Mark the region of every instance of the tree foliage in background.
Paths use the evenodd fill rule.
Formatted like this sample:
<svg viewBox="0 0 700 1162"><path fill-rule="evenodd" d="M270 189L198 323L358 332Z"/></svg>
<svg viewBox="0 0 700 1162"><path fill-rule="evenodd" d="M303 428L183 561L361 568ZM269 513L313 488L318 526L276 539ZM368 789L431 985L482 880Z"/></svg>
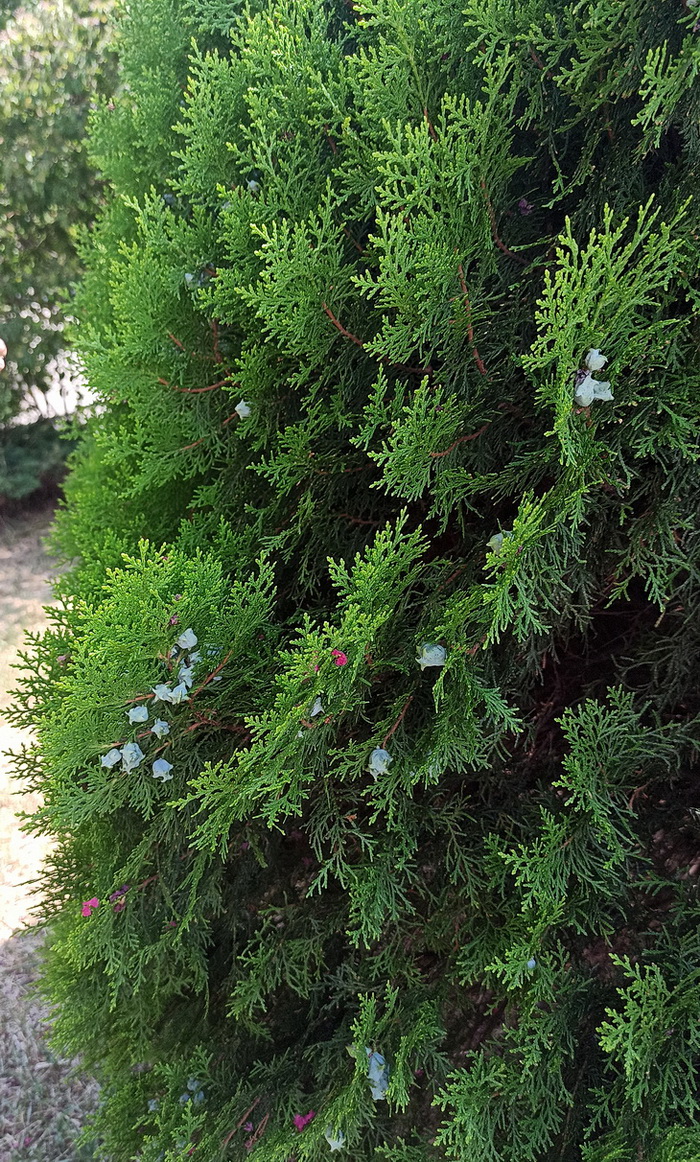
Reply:
<svg viewBox="0 0 700 1162"><path fill-rule="evenodd" d="M17 432L11 424L21 407L35 408L41 394L66 375L64 328L74 282L81 270L76 250L77 232L92 222L102 197L101 185L85 152L86 121L100 94L113 92L115 81L115 57L110 47L110 15L114 9L113 0L32 0L24 5L4 5L0 20L0 333L9 351L6 368L0 374L0 494L18 497L35 487L39 477L33 459L48 467L44 455L61 458L46 421L28 433Z"/></svg>
<svg viewBox="0 0 700 1162"><path fill-rule="evenodd" d="M395 1162L698 1162L700 953L698 770L700 617L698 284L700 39L694 11L677 0L527 0L254 0L140 0L123 25L121 94L93 118L92 155L115 189L94 233L78 303L81 359L103 406L75 457L55 540L67 562L50 631L33 641L16 716L38 735L16 766L45 804L28 826L57 840L42 882L52 932L44 988L57 1009L56 1044L99 1071L105 1098L95 1120L104 1159L320 1161L330 1154Z"/></svg>

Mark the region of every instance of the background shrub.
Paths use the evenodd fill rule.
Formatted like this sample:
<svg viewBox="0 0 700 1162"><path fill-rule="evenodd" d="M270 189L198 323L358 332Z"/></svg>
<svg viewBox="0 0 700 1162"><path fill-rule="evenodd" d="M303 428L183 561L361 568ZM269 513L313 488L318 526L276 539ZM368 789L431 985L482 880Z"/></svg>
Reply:
<svg viewBox="0 0 700 1162"><path fill-rule="evenodd" d="M15 498L31 493L66 455L52 421L63 409L60 397L68 385L74 397L78 373L66 350L65 322L70 315L72 288L81 268L76 246L79 232L91 222L102 199L102 187L85 151L86 121L100 94L114 92L116 57L109 47L112 0L31 0L26 5L5 4L0 11L0 323L0 335L8 350L4 369L0 370L0 497ZM21 412L25 432L16 431L17 417ZM45 473L40 464L48 452Z"/></svg>

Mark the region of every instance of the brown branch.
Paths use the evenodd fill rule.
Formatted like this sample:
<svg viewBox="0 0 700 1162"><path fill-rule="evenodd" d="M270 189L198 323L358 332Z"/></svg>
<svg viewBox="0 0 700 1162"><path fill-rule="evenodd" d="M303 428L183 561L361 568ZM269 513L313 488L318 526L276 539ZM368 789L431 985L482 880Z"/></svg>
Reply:
<svg viewBox="0 0 700 1162"><path fill-rule="evenodd" d="M324 301L322 307L324 311L341 334L348 338L359 347L364 348L364 342L344 328L328 307Z"/></svg>
<svg viewBox="0 0 700 1162"><path fill-rule="evenodd" d="M409 696L404 705L404 706L395 722L383 740L381 745L383 749L389 739L397 729L404 717L411 702L412 702L414 695L409 695Z"/></svg>
<svg viewBox="0 0 700 1162"><path fill-rule="evenodd" d="M176 346L186 354L188 354L192 357L210 361L215 357L205 355L195 352L188 352L183 343L171 332L167 332L168 337L174 342Z"/></svg>
<svg viewBox="0 0 700 1162"><path fill-rule="evenodd" d="M263 1118L253 1135L247 1140L246 1144L249 1149L262 1137L268 1124L270 1116L268 1112Z"/></svg>
<svg viewBox="0 0 700 1162"><path fill-rule="evenodd" d="M438 137L429 117L427 108L424 108L423 112L424 118L427 124L429 131L431 137L434 142L438 142Z"/></svg>
<svg viewBox="0 0 700 1162"><path fill-rule="evenodd" d="M340 473L334 473L330 470L315 469L313 474L317 475L354 474L363 472L369 469L370 465L364 465L357 468L350 468L342 469Z"/></svg>
<svg viewBox="0 0 700 1162"><path fill-rule="evenodd" d="M179 452L191 449L195 447L204 442L204 438L200 438L200 439L187 445L181 447L178 450Z"/></svg>
<svg viewBox="0 0 700 1162"><path fill-rule="evenodd" d="M529 265L526 259L510 250L502 241L498 233L495 215L486 187L485 182L481 179L480 184L486 203L490 221L493 240L499 249L504 253L520 264L525 266Z"/></svg>
<svg viewBox="0 0 700 1162"><path fill-rule="evenodd" d="M346 236L352 243L358 251L359 253L364 254L365 250L356 240L347 227L343 226L342 228L343 232Z"/></svg>
<svg viewBox="0 0 700 1162"><path fill-rule="evenodd" d="M472 656L476 654L486 640L486 636L484 636L479 642L472 647L466 651L467 656Z"/></svg>
<svg viewBox="0 0 700 1162"><path fill-rule="evenodd" d="M335 141L329 132L327 124L324 124L324 132L327 139L334 155L338 154L337 153L337 146Z"/></svg>
<svg viewBox="0 0 700 1162"><path fill-rule="evenodd" d="M190 694L189 701L190 701L219 673L231 656L231 650L229 652L219 665L207 676L197 689Z"/></svg>
<svg viewBox="0 0 700 1162"><path fill-rule="evenodd" d="M242 734L249 738L251 734L246 728L231 724L225 724L221 722L215 712L212 718L205 717L206 711L199 711L199 717L191 724L185 728L185 733L190 732L205 726L210 726L215 729L237 734Z"/></svg>
<svg viewBox="0 0 700 1162"><path fill-rule="evenodd" d="M242 1127L261 1100L261 1096L258 1096L250 1107L244 1113L236 1125L227 1135L222 1141L221 1148L223 1149L231 1140L236 1131Z"/></svg>
<svg viewBox="0 0 700 1162"><path fill-rule="evenodd" d="M382 357L382 361L387 363L389 366L393 366L412 374L418 374L432 376L433 372L432 366L428 365L424 367L415 367L401 363L391 363L387 356Z"/></svg>
<svg viewBox="0 0 700 1162"><path fill-rule="evenodd" d="M455 570L439 587L438 585L438 592L445 588L463 571L468 567L466 565L462 565Z"/></svg>
<svg viewBox="0 0 700 1162"><path fill-rule="evenodd" d="M440 458L445 456L461 443L473 440L477 438L491 425L492 421L488 421L478 430L474 433L460 437L449 447L445 450L441 452L433 452L429 453L431 458Z"/></svg>
<svg viewBox="0 0 700 1162"><path fill-rule="evenodd" d="M213 342L214 358L216 362L220 363L224 360L219 350L219 336L218 323L216 319L211 319L211 326Z"/></svg>
<svg viewBox="0 0 700 1162"><path fill-rule="evenodd" d="M333 314L324 301L322 307L324 311L341 334L348 338L359 347L364 349L365 345L363 341L343 327L339 321ZM433 371L432 366L417 368L401 363L392 363L388 356L378 356L380 362L385 363L389 366L397 367L410 373L432 375Z"/></svg>
<svg viewBox="0 0 700 1162"><path fill-rule="evenodd" d="M360 525L377 526L382 523L379 521L362 519L354 517L350 514L345 512L333 514L337 518L346 518L352 523Z"/></svg>
<svg viewBox="0 0 700 1162"><path fill-rule="evenodd" d="M201 394L215 390L230 382L230 378L228 377L224 379L206 387L191 389L180 387L170 384L169 385L175 392L190 394ZM159 379L159 383L166 383L167 381Z"/></svg>
<svg viewBox="0 0 700 1162"><path fill-rule="evenodd" d="M458 268L458 272L461 286L465 302L467 323L467 329L469 341L472 347L472 352L478 368L482 375L487 376L487 372L474 341L473 329L471 319L471 308L462 265L460 262Z"/></svg>

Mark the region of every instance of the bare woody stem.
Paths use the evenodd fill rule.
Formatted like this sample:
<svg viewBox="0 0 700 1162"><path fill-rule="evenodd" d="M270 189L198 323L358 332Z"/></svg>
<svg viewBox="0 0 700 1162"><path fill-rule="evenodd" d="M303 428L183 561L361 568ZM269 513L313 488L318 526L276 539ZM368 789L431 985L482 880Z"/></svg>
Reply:
<svg viewBox="0 0 700 1162"><path fill-rule="evenodd" d="M211 325L213 344L214 358L216 362L221 363L223 358L219 350L219 331L217 319L211 319Z"/></svg>
<svg viewBox="0 0 700 1162"><path fill-rule="evenodd" d="M465 304L468 336L474 358L478 368L482 375L487 376L487 372L474 341L473 329L471 319L471 308L465 279L461 262L458 266L458 271L460 282Z"/></svg>
<svg viewBox="0 0 700 1162"><path fill-rule="evenodd" d="M167 332L168 337L180 350L194 358L202 359L208 361L213 361L214 356L203 355L196 352L188 352L183 343L171 332Z"/></svg>
<svg viewBox="0 0 700 1162"><path fill-rule="evenodd" d="M370 526L378 526L382 522L374 520L362 519L355 517L348 513L342 512L344 513L337 513L334 515L338 518L345 518L354 524Z"/></svg>
<svg viewBox="0 0 700 1162"><path fill-rule="evenodd" d="M231 656L231 652L230 651L219 664L190 695L189 700L190 702L222 669Z"/></svg>
<svg viewBox="0 0 700 1162"><path fill-rule="evenodd" d="M209 392L219 388L230 382L228 377L213 384L202 388L191 389L177 386L164 379L159 377L158 382L165 386L171 387L171 389L179 393L192 394L200 394Z"/></svg>
<svg viewBox="0 0 700 1162"><path fill-rule="evenodd" d="M411 694L407 699L397 719L386 735L382 742L382 747L383 749L390 738L397 729L403 719L414 696Z"/></svg>
<svg viewBox="0 0 700 1162"><path fill-rule="evenodd" d="M324 301L321 306L333 324L342 335L349 339L355 344L361 348L364 348L364 343L356 336L344 328L342 325L332 312Z"/></svg>
<svg viewBox="0 0 700 1162"><path fill-rule="evenodd" d="M524 266L528 265L527 260L520 255L513 252L503 243L498 233L495 215L488 193L485 183L482 179L480 185L485 199L490 221L493 240L499 249L515 261Z"/></svg>
<svg viewBox="0 0 700 1162"><path fill-rule="evenodd" d="M470 441L479 437L490 425L492 421L489 421L474 433L460 437L456 440L445 450L441 452L432 452L429 454L431 458L440 458L445 456L461 443Z"/></svg>

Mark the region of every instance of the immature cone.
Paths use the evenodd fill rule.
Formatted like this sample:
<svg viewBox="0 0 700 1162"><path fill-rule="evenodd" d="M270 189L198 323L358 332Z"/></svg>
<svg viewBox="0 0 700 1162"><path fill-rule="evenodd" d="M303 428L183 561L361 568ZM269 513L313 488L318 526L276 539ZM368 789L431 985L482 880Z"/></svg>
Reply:
<svg viewBox="0 0 700 1162"><path fill-rule="evenodd" d="M366 1048L366 1052L368 1057L368 1076L371 1086L371 1095L374 1100L385 1100L389 1082L389 1069L383 1056Z"/></svg>
<svg viewBox="0 0 700 1162"><path fill-rule="evenodd" d="M585 362L587 369L592 372L600 370L608 360L607 356L602 355L599 349L590 349L587 355Z"/></svg>
<svg viewBox="0 0 700 1162"><path fill-rule="evenodd" d="M427 667L439 667L445 664L446 652L445 648L439 645L430 643L424 643L421 648L421 654L416 660L420 665L422 671Z"/></svg>
<svg viewBox="0 0 700 1162"><path fill-rule="evenodd" d="M497 555L501 553L503 546L504 540L512 538L512 531L505 531L494 534L487 543L487 546L493 554Z"/></svg>
<svg viewBox="0 0 700 1162"><path fill-rule="evenodd" d="M376 781L378 775L387 773L388 766L393 759L389 752L382 748L375 748L371 753L370 757L369 770Z"/></svg>
<svg viewBox="0 0 700 1162"><path fill-rule="evenodd" d="M145 756L139 745L134 742L129 742L123 747L121 752L123 764L123 770L127 773L139 766Z"/></svg>
<svg viewBox="0 0 700 1162"><path fill-rule="evenodd" d="M612 401L613 397L609 387L611 383L596 381L589 373L582 382L578 386L575 393L575 402L582 407L588 407L596 399L604 401Z"/></svg>
<svg viewBox="0 0 700 1162"><path fill-rule="evenodd" d="M329 1125L324 1132L324 1136L329 1145L331 1152L336 1151L341 1149L345 1142L345 1136L342 1130L339 1129L334 1131L331 1125Z"/></svg>
<svg viewBox="0 0 700 1162"><path fill-rule="evenodd" d="M112 768L121 761L122 757L121 751L116 748L112 748L111 750L101 757L101 765L106 768Z"/></svg>

